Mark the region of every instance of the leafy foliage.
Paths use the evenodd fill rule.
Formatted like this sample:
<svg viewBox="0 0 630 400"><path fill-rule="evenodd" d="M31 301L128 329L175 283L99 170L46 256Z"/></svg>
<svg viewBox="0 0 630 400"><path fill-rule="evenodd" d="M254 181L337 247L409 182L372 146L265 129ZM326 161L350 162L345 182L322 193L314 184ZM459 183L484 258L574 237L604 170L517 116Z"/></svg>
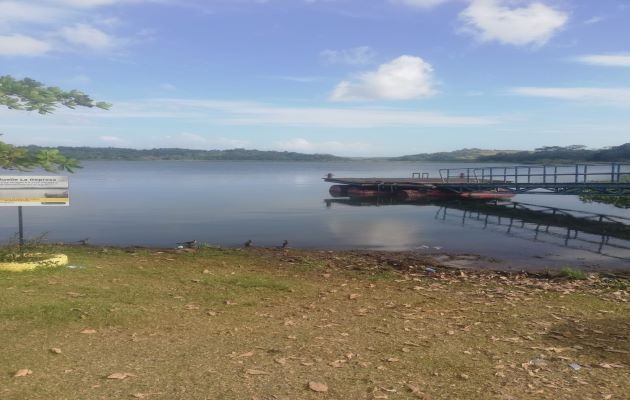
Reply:
<svg viewBox="0 0 630 400"><path fill-rule="evenodd" d="M10 76L0 76L0 105L15 110L35 111L42 115L52 113L59 105L71 108L82 107L108 109L112 106L104 102L96 102L87 95L77 90L65 91L57 87L48 87L37 81L29 78L18 80ZM75 168L80 168L78 161L63 155L56 149L43 149L35 150L11 145L0 141L0 169L27 171L37 167L50 171L66 171L73 172Z"/></svg>
<svg viewBox="0 0 630 400"><path fill-rule="evenodd" d="M78 106L91 108L95 107L103 109L110 109L111 104L103 102L96 102L87 95L77 90L65 91L57 87L47 87L35 80L28 78L17 80L10 76L0 76L0 104L12 109L19 110L36 111L40 114L45 114L52 113L59 105L74 109Z"/></svg>
<svg viewBox="0 0 630 400"><path fill-rule="evenodd" d="M630 208L630 196L606 196L594 194L585 194L580 196L580 199L585 202L590 203L594 202L612 205L619 208ZM624 176L620 179L622 183L630 183L630 176Z"/></svg>

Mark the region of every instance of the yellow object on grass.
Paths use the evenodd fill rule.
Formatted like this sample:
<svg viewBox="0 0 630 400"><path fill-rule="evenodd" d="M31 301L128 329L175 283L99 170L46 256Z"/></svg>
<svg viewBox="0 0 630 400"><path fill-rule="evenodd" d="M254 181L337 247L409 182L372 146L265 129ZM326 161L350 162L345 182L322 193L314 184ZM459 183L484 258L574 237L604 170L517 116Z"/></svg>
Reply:
<svg viewBox="0 0 630 400"><path fill-rule="evenodd" d="M52 256L38 261L24 262L0 262L0 270L18 272L22 271L33 270L37 268L46 267L52 267L63 266L68 264L68 257L63 254L57 254Z"/></svg>

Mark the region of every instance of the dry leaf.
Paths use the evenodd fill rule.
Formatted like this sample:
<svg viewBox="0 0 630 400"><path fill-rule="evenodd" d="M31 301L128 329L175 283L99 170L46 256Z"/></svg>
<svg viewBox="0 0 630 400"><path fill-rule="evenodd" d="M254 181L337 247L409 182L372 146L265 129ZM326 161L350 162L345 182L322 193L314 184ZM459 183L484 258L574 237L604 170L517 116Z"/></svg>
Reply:
<svg viewBox="0 0 630 400"><path fill-rule="evenodd" d="M61 354L62 352L62 350L58 348L51 348L50 351L51 352L55 354Z"/></svg>
<svg viewBox="0 0 630 400"><path fill-rule="evenodd" d="M269 373L264 371L252 369L246 369L245 372L246 374L251 375L268 375Z"/></svg>
<svg viewBox="0 0 630 400"><path fill-rule="evenodd" d="M98 332L94 329L85 329L80 332L80 333L85 334L94 334Z"/></svg>
<svg viewBox="0 0 630 400"><path fill-rule="evenodd" d="M318 382L311 381L308 384L309 389L315 392L326 392L328 391L328 387L327 384Z"/></svg>
<svg viewBox="0 0 630 400"><path fill-rule="evenodd" d="M196 310L200 309L200 306L196 304L188 304L183 307L188 310Z"/></svg>
<svg viewBox="0 0 630 400"><path fill-rule="evenodd" d="M28 369L19 369L14 375L14 377L25 377L32 374L33 372L32 370Z"/></svg>
<svg viewBox="0 0 630 400"><path fill-rule="evenodd" d="M598 366L605 369L620 368L624 368L624 365L620 364L606 363L601 363L596 365Z"/></svg>
<svg viewBox="0 0 630 400"><path fill-rule="evenodd" d="M335 368L341 368L346 361L347 360L336 360L334 361L329 363L328 365Z"/></svg>
<svg viewBox="0 0 630 400"><path fill-rule="evenodd" d="M391 357L393 358L389 358L385 361L390 362L397 362L400 360L397 358Z"/></svg>
<svg viewBox="0 0 630 400"><path fill-rule="evenodd" d="M285 358L278 358L274 359L275 362L281 365L285 365L287 363L287 359Z"/></svg>
<svg viewBox="0 0 630 400"><path fill-rule="evenodd" d="M107 379L118 380L123 380L129 377L133 376L133 374L127 373L114 373L107 376Z"/></svg>
<svg viewBox="0 0 630 400"><path fill-rule="evenodd" d="M254 355L254 352L250 351L250 352L243 353L237 356L237 358L248 357L250 357Z"/></svg>
<svg viewBox="0 0 630 400"><path fill-rule="evenodd" d="M132 394L133 399L134 398L141 399L147 398L148 396L147 394L139 393L136 393Z"/></svg>
<svg viewBox="0 0 630 400"><path fill-rule="evenodd" d="M427 394L422 392L415 386L411 384L407 384L406 386L411 392L414 397L419 399L426 400L430 400L433 398Z"/></svg>
<svg viewBox="0 0 630 400"><path fill-rule="evenodd" d="M358 299L360 296L360 294L359 294L354 293L349 295L349 299L352 300Z"/></svg>

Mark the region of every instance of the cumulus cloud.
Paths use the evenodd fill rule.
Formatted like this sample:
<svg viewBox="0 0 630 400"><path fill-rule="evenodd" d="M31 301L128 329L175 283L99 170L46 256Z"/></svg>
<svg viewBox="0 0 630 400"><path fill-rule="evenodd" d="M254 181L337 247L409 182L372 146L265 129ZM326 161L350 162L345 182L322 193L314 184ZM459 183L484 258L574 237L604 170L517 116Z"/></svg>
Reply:
<svg viewBox="0 0 630 400"><path fill-rule="evenodd" d="M38 56L46 53L52 48L47 42L28 36L17 34L13 35L8 35L0 36L0 56Z"/></svg>
<svg viewBox="0 0 630 400"><path fill-rule="evenodd" d="M467 8L459 15L464 24L464 31L472 33L480 40L486 42L495 41L500 43L519 46L528 45L543 45L560 29L568 22L568 14L539 2L533 2L523 7L510 7L507 0L472 0Z"/></svg>
<svg viewBox="0 0 630 400"><path fill-rule="evenodd" d="M512 93L517 95L567 100L586 102L597 104L614 106L619 107L630 107L630 88L610 88L588 87L519 87L511 89Z"/></svg>
<svg viewBox="0 0 630 400"><path fill-rule="evenodd" d="M382 65L375 71L364 72L352 80L345 80L338 84L329 98L333 101L354 101L377 100L406 100L430 96L435 93L433 77L433 69L431 65L419 57L404 55Z"/></svg>
<svg viewBox="0 0 630 400"><path fill-rule="evenodd" d="M575 61L591 65L603 66L624 67L630 67L630 54L596 54L592 55L586 55L580 56L575 58Z"/></svg>
<svg viewBox="0 0 630 400"><path fill-rule="evenodd" d="M119 20L114 17L99 18L103 16L96 13L103 7L120 3L166 2L171 0L33 0L26 1L0 0L0 30L4 34L2 43L5 48L5 52L0 52L0 56L7 55L25 56L40 55L52 51L59 52L80 49L88 49L102 52L115 50L133 41L119 38L111 32L119 24ZM15 44L22 45L17 50L13 49ZM91 24L85 21L99 21Z"/></svg>
<svg viewBox="0 0 630 400"><path fill-rule="evenodd" d="M369 46L361 46L343 50L332 50L328 49L321 52L320 55L324 61L330 64L348 64L353 65L368 64L374 61L376 54Z"/></svg>

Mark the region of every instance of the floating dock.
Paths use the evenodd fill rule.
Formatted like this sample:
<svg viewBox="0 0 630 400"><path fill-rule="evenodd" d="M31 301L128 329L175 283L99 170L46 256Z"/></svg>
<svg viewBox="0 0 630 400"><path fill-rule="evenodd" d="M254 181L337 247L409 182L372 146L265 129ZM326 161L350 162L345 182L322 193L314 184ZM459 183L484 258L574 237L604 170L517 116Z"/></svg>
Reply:
<svg viewBox="0 0 630 400"><path fill-rule="evenodd" d="M586 194L602 196L630 196L630 164L614 163L609 164L544 165L538 166L531 165L519 166L451 168L438 170L439 176L431 177L429 173L416 172L409 178L350 178L336 177L331 173L323 180L335 184L330 189L330 194L334 197L349 197L354 198L378 196L384 194L391 194L413 199L429 197L433 198L506 199L520 193L581 195Z"/></svg>

